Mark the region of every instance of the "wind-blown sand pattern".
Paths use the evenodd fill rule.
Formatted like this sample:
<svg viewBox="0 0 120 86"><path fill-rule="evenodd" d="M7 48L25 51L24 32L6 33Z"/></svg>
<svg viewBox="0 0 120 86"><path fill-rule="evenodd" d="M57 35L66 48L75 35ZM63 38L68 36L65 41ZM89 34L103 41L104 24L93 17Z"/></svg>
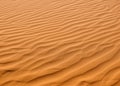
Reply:
<svg viewBox="0 0 120 86"><path fill-rule="evenodd" d="M0 0L0 86L120 86L120 0Z"/></svg>

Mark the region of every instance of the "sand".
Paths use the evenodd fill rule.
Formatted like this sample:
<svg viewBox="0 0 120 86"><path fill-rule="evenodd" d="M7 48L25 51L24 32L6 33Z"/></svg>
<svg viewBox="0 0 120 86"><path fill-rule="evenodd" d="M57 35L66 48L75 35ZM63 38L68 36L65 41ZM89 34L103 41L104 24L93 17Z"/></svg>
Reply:
<svg viewBox="0 0 120 86"><path fill-rule="evenodd" d="M0 0L0 86L120 86L120 0Z"/></svg>

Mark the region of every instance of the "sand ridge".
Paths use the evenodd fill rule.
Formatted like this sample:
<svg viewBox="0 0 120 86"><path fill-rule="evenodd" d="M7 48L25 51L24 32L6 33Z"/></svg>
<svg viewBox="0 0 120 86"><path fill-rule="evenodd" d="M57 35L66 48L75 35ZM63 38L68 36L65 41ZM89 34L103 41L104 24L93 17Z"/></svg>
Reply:
<svg viewBox="0 0 120 86"><path fill-rule="evenodd" d="M120 0L0 0L0 86L120 86L120 19Z"/></svg>

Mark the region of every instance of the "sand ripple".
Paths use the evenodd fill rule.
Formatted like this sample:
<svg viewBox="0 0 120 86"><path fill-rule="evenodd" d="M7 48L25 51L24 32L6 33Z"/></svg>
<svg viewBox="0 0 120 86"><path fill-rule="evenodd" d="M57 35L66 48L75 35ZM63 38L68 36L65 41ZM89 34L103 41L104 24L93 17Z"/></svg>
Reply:
<svg viewBox="0 0 120 86"><path fill-rule="evenodd" d="M120 0L0 0L0 86L120 86L120 19Z"/></svg>

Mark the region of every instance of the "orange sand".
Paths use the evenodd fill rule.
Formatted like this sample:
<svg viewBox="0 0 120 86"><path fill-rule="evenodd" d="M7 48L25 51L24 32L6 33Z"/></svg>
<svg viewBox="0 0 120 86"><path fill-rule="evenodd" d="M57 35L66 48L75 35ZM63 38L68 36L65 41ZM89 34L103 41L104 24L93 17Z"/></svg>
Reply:
<svg viewBox="0 0 120 86"><path fill-rule="evenodd" d="M0 0L0 86L120 86L120 0Z"/></svg>

